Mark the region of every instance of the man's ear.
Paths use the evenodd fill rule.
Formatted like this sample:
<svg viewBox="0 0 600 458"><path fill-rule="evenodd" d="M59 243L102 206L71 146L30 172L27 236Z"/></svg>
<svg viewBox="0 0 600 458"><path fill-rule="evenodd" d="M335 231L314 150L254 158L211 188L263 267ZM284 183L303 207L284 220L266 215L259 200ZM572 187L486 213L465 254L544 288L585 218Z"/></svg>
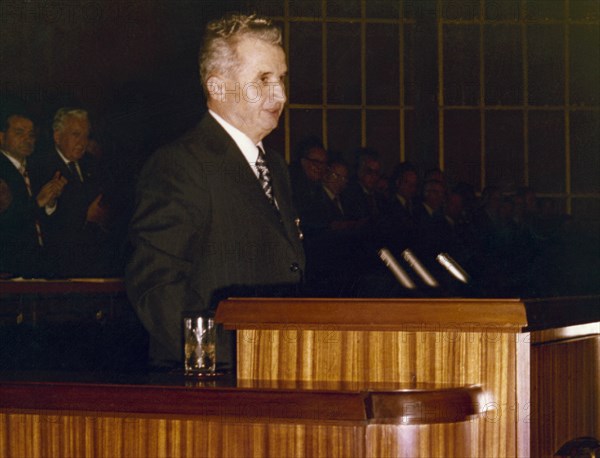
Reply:
<svg viewBox="0 0 600 458"><path fill-rule="evenodd" d="M216 101L221 101L223 97L224 91L225 83L219 76L213 75L208 78L206 84L207 91L209 99L213 99Z"/></svg>

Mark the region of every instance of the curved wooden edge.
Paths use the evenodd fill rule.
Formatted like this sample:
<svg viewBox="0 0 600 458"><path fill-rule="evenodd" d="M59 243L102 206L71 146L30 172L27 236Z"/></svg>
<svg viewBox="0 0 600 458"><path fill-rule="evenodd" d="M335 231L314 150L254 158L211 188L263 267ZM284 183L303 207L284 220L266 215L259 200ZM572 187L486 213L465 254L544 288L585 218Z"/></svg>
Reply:
<svg viewBox="0 0 600 458"><path fill-rule="evenodd" d="M477 385L436 390L410 389L384 392L259 389L251 389L232 387L207 387L203 381L196 387L109 385L70 383L0 382L0 412L56 412L99 416L113 414L130 416L143 415L159 415L220 418L224 421L278 421L375 424L423 424L457 422L464 421L477 413L477 401L481 390Z"/></svg>
<svg viewBox="0 0 600 458"><path fill-rule="evenodd" d="M308 298L304 299L292 298L231 298L220 303L216 315L216 321L222 323L226 329L317 329L340 330L422 331L451 330L467 332L471 331L492 330L498 332L520 332L527 323L525 307L523 302L517 299L328 299Z"/></svg>
<svg viewBox="0 0 600 458"><path fill-rule="evenodd" d="M452 423L466 421L480 413L480 398L482 391L479 386L466 386L462 387L427 391L411 391L400 393L371 393L368 399L370 414L371 422L396 424L419 425L437 423Z"/></svg>

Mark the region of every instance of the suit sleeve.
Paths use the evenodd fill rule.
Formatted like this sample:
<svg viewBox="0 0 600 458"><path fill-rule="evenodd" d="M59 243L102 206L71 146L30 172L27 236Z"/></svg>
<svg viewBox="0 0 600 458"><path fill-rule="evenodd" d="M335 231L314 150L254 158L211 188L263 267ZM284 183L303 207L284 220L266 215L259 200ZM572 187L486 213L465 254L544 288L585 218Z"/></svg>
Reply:
<svg viewBox="0 0 600 458"><path fill-rule="evenodd" d="M193 246L198 242L209 207L206 189L201 187L201 179L190 171L189 165L181 151L163 151L153 157L143 170L138 183L136 199L136 209L131 223L130 232L134 250L126 272L128 295L141 320L155 341L165 349L173 360L179 360L181 351L180 332L182 311L207 309L208 305L190 286L190 274L193 264L191 253L197 252Z"/></svg>

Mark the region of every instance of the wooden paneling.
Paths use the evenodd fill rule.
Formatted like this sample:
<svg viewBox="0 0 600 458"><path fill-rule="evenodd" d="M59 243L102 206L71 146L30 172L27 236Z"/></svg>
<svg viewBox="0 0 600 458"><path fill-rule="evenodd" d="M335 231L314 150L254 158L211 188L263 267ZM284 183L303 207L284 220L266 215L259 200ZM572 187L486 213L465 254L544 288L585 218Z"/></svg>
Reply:
<svg viewBox="0 0 600 458"><path fill-rule="evenodd" d="M532 407L531 422L532 456L541 457L551 457L566 442L575 438L587 436L600 438L600 335L591 336L532 345L531 352Z"/></svg>
<svg viewBox="0 0 600 458"><path fill-rule="evenodd" d="M224 417L210 420L154 418L147 416L90 416L78 413L64 414L15 414L0 414L0 456L15 458L29 458L44 457L77 458L92 456L97 458L206 457L234 458L239 457L273 458L294 457L366 457L365 426L350 426L231 422Z"/></svg>
<svg viewBox="0 0 600 458"><path fill-rule="evenodd" d="M479 384L484 389L479 410L483 411L479 434L472 434L477 443L473 451L474 456L503 457L516 455L516 420L518 412L515 383L516 371L516 335L503 332L463 332L450 330L437 332L304 331L248 330L238 331L238 377L246 379L351 381L374 382L421 382L462 385Z"/></svg>
<svg viewBox="0 0 600 458"><path fill-rule="evenodd" d="M444 424L425 426L367 426L367 443L371 458L411 458L422 457L433 458L491 456L483 454L477 451L477 433L479 421L468 423Z"/></svg>

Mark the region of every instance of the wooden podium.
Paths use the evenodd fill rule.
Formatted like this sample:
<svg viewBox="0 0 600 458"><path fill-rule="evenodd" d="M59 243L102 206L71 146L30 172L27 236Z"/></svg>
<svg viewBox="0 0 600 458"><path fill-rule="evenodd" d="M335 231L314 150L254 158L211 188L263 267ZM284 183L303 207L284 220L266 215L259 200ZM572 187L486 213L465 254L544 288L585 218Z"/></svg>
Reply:
<svg viewBox="0 0 600 458"><path fill-rule="evenodd" d="M154 456L159 457L393 457L551 457L568 440L584 436L600 437L599 399L600 385L600 299L596 297L522 301L515 299L230 299L219 304L216 320L237 333L237 373L211 379L186 379L180 373L146 374L0 374L0 457Z"/></svg>
<svg viewBox="0 0 600 458"><path fill-rule="evenodd" d="M370 424L366 431L366 456L423 456L538 457L553 456L564 442L582 436L600 437L600 302L598 297L525 301L508 299L405 299L401 300L355 299L233 299L221 303L216 318L228 328L237 330L239 379L307 381L339 381L369 384L392 382L421 385L464 387L475 385L482 389L475 410L480 414L467 421L450 423L426 422L426 410L420 425L405 425L399 417L394 425ZM403 454L408 447L411 455Z"/></svg>

